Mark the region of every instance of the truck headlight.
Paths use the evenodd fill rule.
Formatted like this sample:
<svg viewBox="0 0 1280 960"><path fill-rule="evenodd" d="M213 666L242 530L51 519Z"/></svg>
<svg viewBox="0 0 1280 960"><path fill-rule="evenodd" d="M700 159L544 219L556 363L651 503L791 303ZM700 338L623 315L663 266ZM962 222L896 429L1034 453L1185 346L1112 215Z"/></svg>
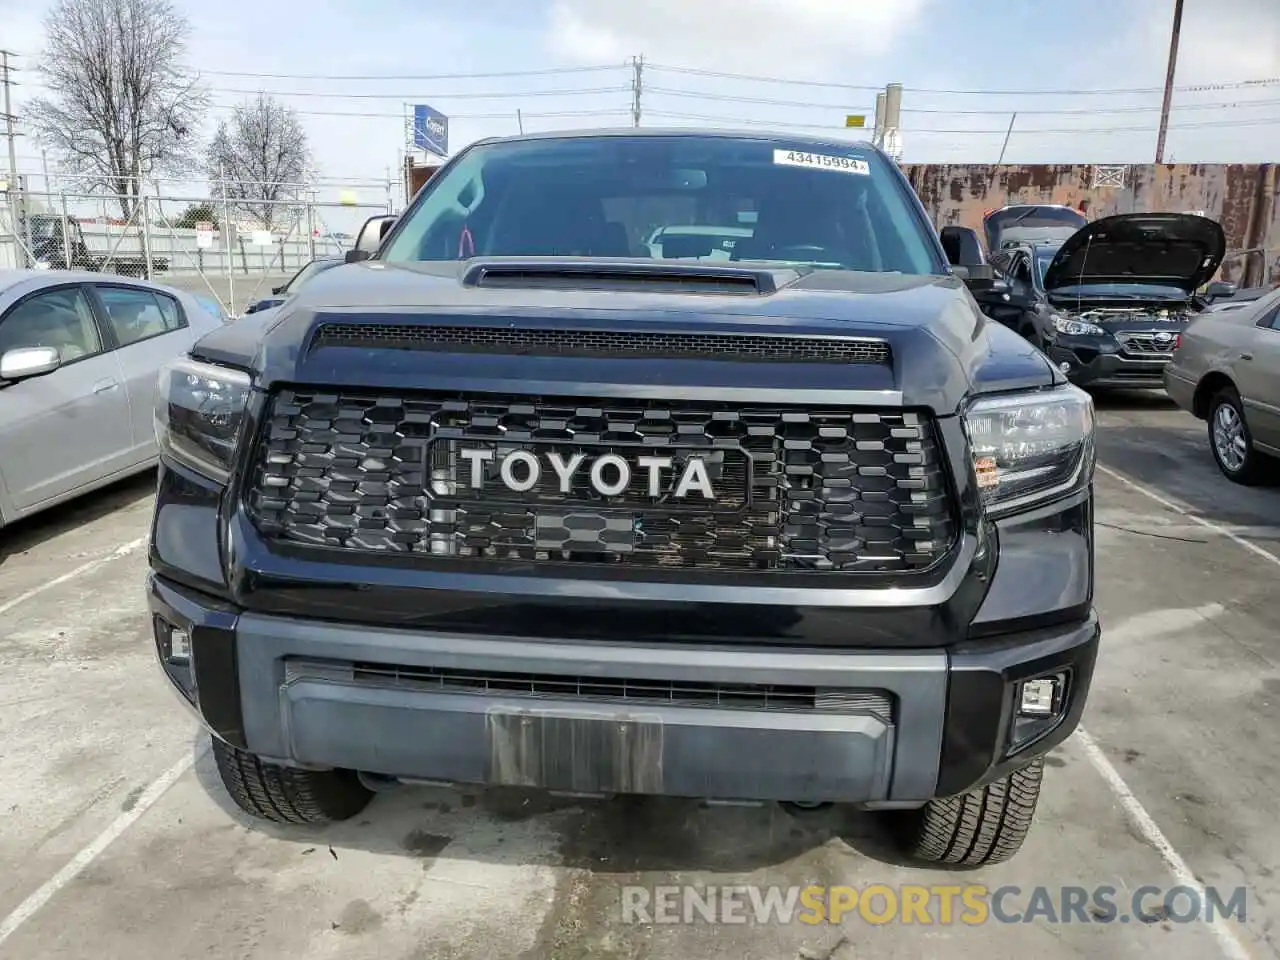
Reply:
<svg viewBox="0 0 1280 960"><path fill-rule="evenodd" d="M1069 335L1105 335L1105 330L1099 326L1091 323L1071 319L1058 314L1050 315L1051 324L1057 333Z"/></svg>
<svg viewBox="0 0 1280 960"><path fill-rule="evenodd" d="M1070 384L1046 390L979 398L968 406L963 416L971 448L977 485L988 513L1006 513L1025 508L1087 486L1091 482L1095 456L1094 448L1095 418L1092 397L1082 390Z"/></svg>
<svg viewBox="0 0 1280 960"><path fill-rule="evenodd" d="M213 480L224 483L229 479L238 438L242 428L251 387L250 377L241 371L183 358L166 364L160 372L154 417L157 440L161 451L176 461Z"/></svg>

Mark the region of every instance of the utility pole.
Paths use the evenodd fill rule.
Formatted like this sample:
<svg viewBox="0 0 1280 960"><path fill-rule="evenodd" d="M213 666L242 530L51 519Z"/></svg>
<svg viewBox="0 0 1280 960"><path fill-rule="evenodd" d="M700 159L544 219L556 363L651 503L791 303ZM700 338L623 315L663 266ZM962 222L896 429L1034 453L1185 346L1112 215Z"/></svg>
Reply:
<svg viewBox="0 0 1280 960"><path fill-rule="evenodd" d="M902 159L902 143L900 129L900 113L903 88L901 83L891 83L886 86L885 95L885 110L882 147L895 161L900 163Z"/></svg>
<svg viewBox="0 0 1280 960"><path fill-rule="evenodd" d="M0 50L0 72L2 76L0 82L3 86L4 113L6 125L6 133L8 145L9 181L10 190L16 190L18 185L14 123L11 105L11 74L13 70L9 63L9 58L12 54L6 50Z"/></svg>
<svg viewBox="0 0 1280 960"><path fill-rule="evenodd" d="M14 119L11 102L12 73L14 69L10 66L9 59L13 54L7 50L0 50L0 81L3 85L3 101L9 164L8 193L10 200L10 208L13 214L13 234L20 249L18 263L23 267L29 266L27 260L31 244L30 235L30 226L27 216L24 185L19 179L17 171ZM25 247L20 239L17 228L19 222L23 224L26 237Z"/></svg>
<svg viewBox="0 0 1280 960"><path fill-rule="evenodd" d="M643 75L644 57L641 55L632 59L633 75L632 89L633 95L632 112L633 126L637 128L640 126L642 117L641 102L643 86Z"/></svg>
<svg viewBox="0 0 1280 960"><path fill-rule="evenodd" d="M1155 157L1155 163L1159 164L1164 162L1164 158L1169 114L1171 105L1184 0L1175 0L1175 5L1169 55L1160 122Z"/></svg>
<svg viewBox="0 0 1280 960"><path fill-rule="evenodd" d="M886 92L880 92L876 95L875 118L875 122L872 142L875 147L883 147L883 141L885 117Z"/></svg>
<svg viewBox="0 0 1280 960"><path fill-rule="evenodd" d="M1013 112L1007 132L1000 153L997 165L1002 164L1017 116L1017 112Z"/></svg>

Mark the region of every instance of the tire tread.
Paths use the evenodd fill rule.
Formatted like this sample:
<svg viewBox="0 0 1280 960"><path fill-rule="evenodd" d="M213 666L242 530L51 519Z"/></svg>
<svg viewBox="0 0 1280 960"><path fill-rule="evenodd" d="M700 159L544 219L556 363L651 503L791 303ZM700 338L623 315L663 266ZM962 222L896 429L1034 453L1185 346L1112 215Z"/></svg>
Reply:
<svg viewBox="0 0 1280 960"><path fill-rule="evenodd" d="M213 737L213 751L220 778L232 800L245 812L259 819L286 824L321 824L348 819L363 810L374 796L350 771L313 771L290 768L268 762Z"/></svg>
<svg viewBox="0 0 1280 960"><path fill-rule="evenodd" d="M962 866L977 866L1005 862L1019 851L1031 827L1043 779L1043 758L1037 758L1025 767L974 791L953 797L937 798L912 814L906 840L907 851L919 860Z"/></svg>

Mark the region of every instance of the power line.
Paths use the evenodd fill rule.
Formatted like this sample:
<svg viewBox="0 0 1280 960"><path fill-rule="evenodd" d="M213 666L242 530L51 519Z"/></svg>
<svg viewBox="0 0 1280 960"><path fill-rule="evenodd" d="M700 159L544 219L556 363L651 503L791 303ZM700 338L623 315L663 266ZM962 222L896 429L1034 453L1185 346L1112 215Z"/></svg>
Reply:
<svg viewBox="0 0 1280 960"><path fill-rule="evenodd" d="M438 101L457 99L499 99L552 96L574 96L632 92L632 86L624 85L611 87L558 89L550 90L528 90L497 92L431 93L431 99ZM422 94L386 93L343 93L312 91L281 91L223 88L212 87L210 92L252 96L260 94L278 97L306 97L336 99L381 100L397 100L410 103Z"/></svg>
<svg viewBox="0 0 1280 960"><path fill-rule="evenodd" d="M645 92L683 98L779 106L807 109L826 109L849 112L854 110L848 104L825 103L686 91L663 87L647 86ZM1018 109L1017 113L1031 115L1089 115L1131 113L1152 113L1161 111L1160 105L1104 108L1036 109ZM901 113L936 114L955 116L966 115L992 115L1005 116L1011 113L1010 109L964 109L902 108ZM1219 102L1180 105L1174 109L1240 109L1257 106L1271 106L1280 104L1280 98L1270 100ZM860 112L870 112L864 106Z"/></svg>
<svg viewBox="0 0 1280 960"><path fill-rule="evenodd" d="M834 133L838 129L829 125L774 121L755 118L728 117L661 111L649 111L651 116L712 123L814 130L821 129ZM1094 128L1036 128L1015 130L1016 135L1075 134L1096 133L1150 132L1152 127L1145 125L1122 127ZM1280 116L1245 120L1205 121L1181 124L1171 124L1169 129L1201 129L1217 127L1238 127L1280 124ZM971 129L903 128L903 134L1002 135L1006 133L1006 127Z"/></svg>
<svg viewBox="0 0 1280 960"><path fill-rule="evenodd" d="M277 79L327 81L428 81L474 79L489 79L563 75L629 69L630 63L517 71L415 75L399 74L367 75L284 74L213 70L196 70L201 75L257 79Z"/></svg>
<svg viewBox="0 0 1280 960"><path fill-rule="evenodd" d="M1163 87L1068 89L998 89L976 90L918 87L904 84L904 90L915 93L985 96L1019 95L1024 96L1057 95L1125 95L1163 93ZM845 90L880 91L883 87L760 75L732 73L649 63L648 67L654 71L741 81ZM1198 92L1280 86L1280 77L1179 86L1173 88L1179 92Z"/></svg>
<svg viewBox="0 0 1280 960"><path fill-rule="evenodd" d="M543 119L577 117L610 116L630 115L630 109L610 109L549 111L520 111L524 118ZM406 116L402 113L354 111L334 111L295 109L294 112L302 116L318 116L369 119L392 119L404 121ZM503 112L450 114L450 120L475 120L508 119L514 118L517 110ZM233 104L213 104L210 109L226 111L234 111L238 106Z"/></svg>

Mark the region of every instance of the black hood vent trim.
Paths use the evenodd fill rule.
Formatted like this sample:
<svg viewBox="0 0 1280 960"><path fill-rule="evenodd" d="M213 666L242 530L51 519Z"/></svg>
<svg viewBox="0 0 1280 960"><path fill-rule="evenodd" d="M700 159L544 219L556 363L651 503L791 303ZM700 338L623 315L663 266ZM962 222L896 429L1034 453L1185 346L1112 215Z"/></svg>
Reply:
<svg viewBox="0 0 1280 960"><path fill-rule="evenodd" d="M334 347L512 355L614 359L694 359L738 362L852 364L890 364L891 356L889 342L877 338L631 331L513 327L490 325L457 325L369 322L321 323L313 338L310 350Z"/></svg>

